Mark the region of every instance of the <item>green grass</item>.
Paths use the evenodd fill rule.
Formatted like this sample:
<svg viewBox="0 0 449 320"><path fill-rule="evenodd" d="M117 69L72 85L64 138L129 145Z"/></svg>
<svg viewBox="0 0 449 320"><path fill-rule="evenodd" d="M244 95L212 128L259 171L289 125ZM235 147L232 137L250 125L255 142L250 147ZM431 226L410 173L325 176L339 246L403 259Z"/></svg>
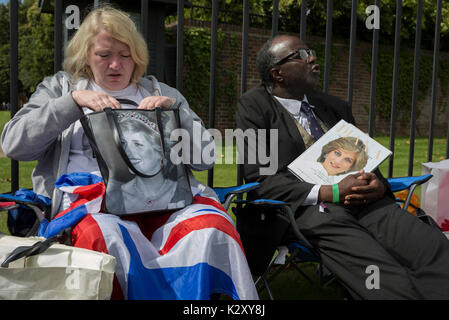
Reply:
<svg viewBox="0 0 449 320"><path fill-rule="evenodd" d="M320 300L343 299L347 296L344 290L338 283L334 283L327 287L320 287L315 283L311 284L292 268L288 268L285 272L280 275L272 285L272 290L276 299L310 299ZM409 143L407 138L397 138L395 144L394 165L393 176L407 176L408 168ZM236 184L237 168L236 164L217 164L214 169L214 186L230 186ZM425 138L417 138L415 141L414 175L421 175L421 163L427 162L427 150L428 140ZM6 158L0 158L0 193L10 192L11 175L10 170L10 160ZM32 188L30 177L36 162L20 162L19 169L19 187ZM436 138L434 144L433 161L439 161L444 159L446 152L445 148L446 144L446 139L442 138ZM316 265L311 263L306 263L303 269L312 280L317 281L316 269ZM8 233L6 225L6 216L5 212L0 212L0 232ZM194 172L195 177L200 181L207 185L207 181L208 171L203 172ZM0 113L0 128L2 131L4 123L9 119L9 113L4 111ZM387 177L388 172L388 161L385 161L380 167L381 172ZM389 146L389 137L379 137L375 139L385 146ZM263 300L269 298L264 290L260 296ZM418 189L416 194L420 195L420 190ZM232 150L225 150L229 152Z"/></svg>
<svg viewBox="0 0 449 320"><path fill-rule="evenodd" d="M395 177L408 176L409 154L410 143L408 138L395 138L395 146L393 160L393 176ZM422 171L421 164L427 162L428 148L428 138L415 138L415 147L413 163L413 176L421 175ZM433 144L432 161L437 162L445 159L446 153L446 138L435 138ZM389 149L389 137L377 137L376 140ZM388 159L379 168L386 178L388 174Z"/></svg>
<svg viewBox="0 0 449 320"><path fill-rule="evenodd" d="M320 286L318 281L317 268L317 263L306 262L299 265L302 271L305 272L312 282L310 282L303 277L298 271L291 266L289 266L270 283L270 287L273 295L276 300L341 300L349 297L349 295L343 287L336 281L334 281L329 284ZM260 299L266 300L270 298L265 290L262 290L259 295ZM324 284L330 279L324 278Z"/></svg>
<svg viewBox="0 0 449 320"><path fill-rule="evenodd" d="M11 191L11 160L4 157L0 157L0 193L6 193ZM19 162L19 187L28 188L32 188L31 177L31 173L37 162L35 160L30 162ZM5 124L10 118L10 111L0 111L0 132L2 132ZM1 226L1 213L0 215L0 226ZM0 228L0 231L3 231L1 227Z"/></svg>

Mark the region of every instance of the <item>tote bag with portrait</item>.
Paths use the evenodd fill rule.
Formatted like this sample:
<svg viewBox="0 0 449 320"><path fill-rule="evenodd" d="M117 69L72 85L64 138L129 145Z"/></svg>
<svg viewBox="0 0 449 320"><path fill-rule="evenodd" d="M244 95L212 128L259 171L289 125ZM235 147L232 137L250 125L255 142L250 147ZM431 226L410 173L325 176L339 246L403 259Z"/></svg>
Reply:
<svg viewBox="0 0 449 320"><path fill-rule="evenodd" d="M170 133L180 127L179 112L178 108L145 110L135 109L116 109L106 108L102 111L84 115L80 120L98 163L103 180L106 185L105 204L105 212L120 215L125 215L141 213L161 212L180 209L192 203L193 199L186 167L182 164L174 164L170 158L170 150L178 141L170 141ZM135 102L118 98L119 102L137 106Z"/></svg>

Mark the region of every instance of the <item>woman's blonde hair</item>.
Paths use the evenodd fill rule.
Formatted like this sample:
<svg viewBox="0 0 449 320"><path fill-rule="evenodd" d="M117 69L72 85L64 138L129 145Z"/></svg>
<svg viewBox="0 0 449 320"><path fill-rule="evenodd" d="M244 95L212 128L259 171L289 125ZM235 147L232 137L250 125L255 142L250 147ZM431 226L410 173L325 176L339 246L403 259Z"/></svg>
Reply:
<svg viewBox="0 0 449 320"><path fill-rule="evenodd" d="M87 63L89 51L93 43L93 39L101 30L105 30L114 38L128 45L130 50L131 56L135 64L134 70L130 81L136 84L144 74L146 70L149 60L149 56L146 43L142 36L137 30L135 25L127 13L106 5L90 12L84 20L77 31L69 42L66 49L66 57L63 66L64 70L73 76L75 80L82 77L84 78L93 79L93 75L91 70Z"/></svg>

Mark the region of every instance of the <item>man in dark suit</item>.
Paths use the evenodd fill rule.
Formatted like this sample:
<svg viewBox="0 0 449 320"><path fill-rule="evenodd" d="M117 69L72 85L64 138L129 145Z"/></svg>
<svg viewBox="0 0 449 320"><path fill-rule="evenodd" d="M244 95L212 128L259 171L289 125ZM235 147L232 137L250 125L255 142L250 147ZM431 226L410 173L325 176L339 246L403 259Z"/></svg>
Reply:
<svg viewBox="0 0 449 320"><path fill-rule="evenodd" d="M257 57L257 67L262 80L261 85L245 93L239 100L236 121L241 130L276 129L278 133L278 154L269 157L277 156L278 171L271 175L261 175L261 168L267 167L258 161L254 164L248 163L248 154L265 154L270 148L269 138L264 145L245 142L245 150L238 150L245 156L244 175L246 182L260 181L260 188L253 192L250 197L275 199L288 202L295 215L299 229L319 252L325 266L337 276L354 298L369 299L449 299L449 242L440 231L402 210L396 203L387 182L377 169L374 173L359 172L343 179L337 186L325 185L313 185L299 180L287 170L287 166L326 131L342 119L355 124L349 103L338 98L315 90L319 80L320 68L315 62L315 54L298 37L283 35L269 40L260 50ZM248 262L254 266L270 257L276 245L292 239L292 233L286 224L279 220L263 222L255 215L238 215L237 223L243 242L264 256ZM262 252L258 247L259 240L269 249ZM328 208L324 211L318 208L321 202ZM377 270L375 282L372 270ZM255 259L249 254L248 259Z"/></svg>

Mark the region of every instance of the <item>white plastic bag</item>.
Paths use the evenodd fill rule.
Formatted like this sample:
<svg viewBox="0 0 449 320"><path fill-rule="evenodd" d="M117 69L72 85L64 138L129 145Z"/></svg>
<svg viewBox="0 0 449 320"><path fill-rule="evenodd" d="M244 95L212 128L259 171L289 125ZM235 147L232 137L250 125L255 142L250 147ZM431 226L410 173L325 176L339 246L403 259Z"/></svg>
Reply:
<svg viewBox="0 0 449 320"><path fill-rule="evenodd" d="M80 299L84 300L99 299L110 299L116 261L114 257L107 254L85 249L67 246L58 243L52 245L45 251L37 255L21 258L10 263L8 267L0 267L0 299L24 299L28 300L33 299L45 300L52 299ZM46 238L36 237L23 238L0 234L0 264L4 262L8 255L19 246L29 246Z"/></svg>
<svg viewBox="0 0 449 320"><path fill-rule="evenodd" d="M427 215L431 216L437 223L440 228L444 231L449 231L449 160L444 160L439 162L428 162L422 164L422 174L432 174L433 176L427 183L423 184L421 191L421 207Z"/></svg>

